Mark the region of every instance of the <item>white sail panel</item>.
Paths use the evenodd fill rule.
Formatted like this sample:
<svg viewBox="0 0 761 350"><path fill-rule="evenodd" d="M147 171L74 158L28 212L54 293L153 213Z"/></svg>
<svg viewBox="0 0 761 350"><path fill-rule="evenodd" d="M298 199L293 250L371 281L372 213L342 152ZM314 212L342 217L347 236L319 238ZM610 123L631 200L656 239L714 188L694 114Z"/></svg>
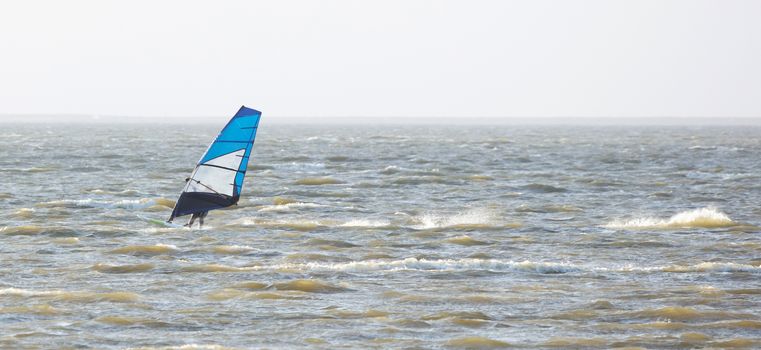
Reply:
<svg viewBox="0 0 761 350"><path fill-rule="evenodd" d="M188 182L185 192L202 192L222 194L232 196L233 192L233 184L235 173L219 168L200 166L199 165L191 178Z"/></svg>
<svg viewBox="0 0 761 350"><path fill-rule="evenodd" d="M245 153L245 147L235 152L229 153L212 159L202 164L207 165L211 165L223 167L238 170L240 165L244 158L243 157Z"/></svg>
<svg viewBox="0 0 761 350"><path fill-rule="evenodd" d="M187 184L184 192L197 192L214 193L232 196L234 193L234 183L238 168L243 159L245 148L237 151L220 156L198 165Z"/></svg>

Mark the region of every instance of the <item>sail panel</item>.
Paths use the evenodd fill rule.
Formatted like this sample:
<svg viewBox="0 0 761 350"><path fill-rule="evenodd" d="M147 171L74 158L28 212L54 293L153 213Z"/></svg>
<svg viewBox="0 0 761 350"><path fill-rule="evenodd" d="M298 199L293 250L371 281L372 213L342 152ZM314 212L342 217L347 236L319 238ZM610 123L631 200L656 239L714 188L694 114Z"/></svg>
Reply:
<svg viewBox="0 0 761 350"><path fill-rule="evenodd" d="M220 133L215 141L210 147L198 163L203 163L217 157L238 149L245 148L249 148L253 142L260 115L260 114L254 115L243 115L234 117Z"/></svg>
<svg viewBox="0 0 761 350"><path fill-rule="evenodd" d="M192 177L188 181L185 191L188 192L204 192L215 193L230 196L234 196L234 181L236 172L221 168L199 165Z"/></svg>
<svg viewBox="0 0 761 350"><path fill-rule="evenodd" d="M245 148L242 148L233 152L214 158L202 163L202 165L213 166L217 166L232 169L233 171L237 171L239 167L241 162L243 161L243 157L245 153Z"/></svg>
<svg viewBox="0 0 761 350"><path fill-rule="evenodd" d="M190 214L222 208L233 205L238 201L234 201L233 197L221 195L213 193L193 192L182 192L176 204L171 217L170 220L176 217L182 216Z"/></svg>

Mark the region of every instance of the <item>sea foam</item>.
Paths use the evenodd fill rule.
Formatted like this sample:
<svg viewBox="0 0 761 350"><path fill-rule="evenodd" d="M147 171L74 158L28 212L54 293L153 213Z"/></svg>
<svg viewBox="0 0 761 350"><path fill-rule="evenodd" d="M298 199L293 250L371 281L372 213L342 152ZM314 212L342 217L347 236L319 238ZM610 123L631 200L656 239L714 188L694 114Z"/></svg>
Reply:
<svg viewBox="0 0 761 350"><path fill-rule="evenodd" d="M472 271L535 273L545 274L586 273L604 274L618 273L761 273L761 266L727 262L701 262L691 265L631 266L593 266L563 262L550 262L523 260L487 259L466 258L458 259L429 259L407 258L394 260L384 259L338 262L323 261L301 262L288 262L270 265L236 266L217 264L204 264L188 266L181 269L185 272L249 272L253 271L328 272L365 273L408 271L433 272Z"/></svg>
<svg viewBox="0 0 761 350"><path fill-rule="evenodd" d="M358 219L354 219L339 225L341 227L365 227L369 228L382 227L386 227L391 225L390 221L380 220Z"/></svg>
<svg viewBox="0 0 761 350"><path fill-rule="evenodd" d="M413 224L410 228L419 229L433 229L453 227L470 228L486 227L505 226L499 219L497 213L492 210L481 208L475 208L453 215L448 215L436 213L428 213L421 215L412 217Z"/></svg>
<svg viewBox="0 0 761 350"><path fill-rule="evenodd" d="M353 272L396 271L410 270L415 271L463 271L474 270L499 271L516 271L533 272L545 274L564 273L581 271L580 267L564 263L520 261L489 259L473 259L469 258L459 259L429 259L408 258L399 260L373 260L336 263L322 263L284 264L277 267L284 269L330 271Z"/></svg>
<svg viewBox="0 0 761 350"><path fill-rule="evenodd" d="M113 201L90 199L81 199L80 200L68 199L51 201L38 204L39 207L49 207L54 208L58 207L71 208L103 208L138 209L143 209L158 205L168 207L170 208L174 206L174 201L164 198L144 198L132 200L121 200Z"/></svg>
<svg viewBox="0 0 761 350"><path fill-rule="evenodd" d="M316 204L317 203L299 202L291 202L291 203L268 205L263 206L257 211L262 212L285 212L290 211L294 209L309 208L317 208L326 207L326 205Z"/></svg>
<svg viewBox="0 0 761 350"><path fill-rule="evenodd" d="M614 220L605 225L606 228L621 229L639 229L656 228L660 229L679 228L714 228L735 226L736 224L729 216L715 208L711 207L707 207L686 211L680 212L666 219L651 217L637 218L626 220Z"/></svg>

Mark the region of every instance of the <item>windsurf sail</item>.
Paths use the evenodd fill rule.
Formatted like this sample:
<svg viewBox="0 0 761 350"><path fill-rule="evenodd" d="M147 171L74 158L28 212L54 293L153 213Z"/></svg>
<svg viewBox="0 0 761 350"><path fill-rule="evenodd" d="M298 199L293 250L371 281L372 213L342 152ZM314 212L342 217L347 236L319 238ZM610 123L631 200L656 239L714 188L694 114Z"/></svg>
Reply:
<svg viewBox="0 0 761 350"><path fill-rule="evenodd" d="M171 216L168 221L171 222L175 217L227 207L236 204L240 197L247 166L255 138L261 114L259 111L242 106L222 130L216 138L209 146L186 182L185 186L177 201Z"/></svg>

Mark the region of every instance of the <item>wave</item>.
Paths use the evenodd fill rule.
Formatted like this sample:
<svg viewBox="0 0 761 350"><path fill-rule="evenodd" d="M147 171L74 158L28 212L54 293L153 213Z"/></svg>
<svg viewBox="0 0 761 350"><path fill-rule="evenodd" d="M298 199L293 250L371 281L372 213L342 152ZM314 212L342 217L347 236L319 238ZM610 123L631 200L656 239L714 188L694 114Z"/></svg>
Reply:
<svg viewBox="0 0 761 350"><path fill-rule="evenodd" d="M64 237L65 236L75 236L78 234L76 230L62 226L52 226L46 227L34 225L22 225L20 226L14 226L0 227L0 234L12 236L16 235L21 236L27 236L44 234L52 236Z"/></svg>
<svg viewBox="0 0 761 350"><path fill-rule="evenodd" d="M118 248L109 251L109 253L114 254L121 254L141 256L150 256L157 255L170 254L174 253L178 251L177 247L173 245L159 244L154 245L131 245Z"/></svg>
<svg viewBox="0 0 761 350"><path fill-rule="evenodd" d="M112 265L100 263L96 263L92 268L96 271L103 273L121 274L124 273L135 273L146 272L154 269L154 265L149 263L145 263L129 265Z"/></svg>
<svg viewBox="0 0 761 350"><path fill-rule="evenodd" d="M276 205L282 205L294 203L297 203L298 201L294 199L287 198L276 196L274 197L273 198L273 204Z"/></svg>
<svg viewBox="0 0 761 350"><path fill-rule="evenodd" d="M241 255L249 253L255 250L255 248L249 246L231 245L223 245L219 246L214 246L208 249L209 251L215 254L222 255Z"/></svg>
<svg viewBox="0 0 761 350"><path fill-rule="evenodd" d="M447 311L443 312L440 312L423 316L419 319L426 321L432 321L455 318L488 321L493 319L489 316L479 311L461 311L457 312L451 311Z"/></svg>
<svg viewBox="0 0 761 350"><path fill-rule="evenodd" d="M269 286L268 284L254 281L248 281L246 282L240 282L233 285L230 287L232 288L248 290L261 290L266 288Z"/></svg>
<svg viewBox="0 0 761 350"><path fill-rule="evenodd" d="M324 262L289 263L269 265L236 267L218 264L203 264L186 267L181 270L188 272L243 272L267 270L304 271L326 271L353 272L357 273L383 271L458 271L481 270L500 272L509 271L516 271L533 272L545 274L555 274L581 271L581 268L569 264L561 263L522 261L510 261L491 259L487 260L466 258L462 259L437 259L433 260L413 258L408 258L400 260L372 260L330 263Z"/></svg>
<svg viewBox="0 0 761 350"><path fill-rule="evenodd" d="M344 182L333 178L327 177L312 177L300 179L294 182L295 184L300 185L308 185L313 186L322 185L339 184L343 184Z"/></svg>
<svg viewBox="0 0 761 350"><path fill-rule="evenodd" d="M428 176L404 176L394 179L391 183L395 185L414 185L437 184L454 184L456 183L441 176L435 175L430 175Z"/></svg>
<svg viewBox="0 0 761 350"><path fill-rule="evenodd" d="M43 315L48 316L55 315L63 313L63 311L59 309L49 305L45 304L39 305L28 305L16 306L0 307L0 314L26 314Z"/></svg>
<svg viewBox="0 0 761 350"><path fill-rule="evenodd" d="M102 316L95 319L95 321L111 325L118 326L141 326L153 328L161 328L170 326L169 323L149 318L136 317L124 316Z"/></svg>
<svg viewBox="0 0 761 350"><path fill-rule="evenodd" d="M270 205L266 205L257 210L260 212L285 212L293 210L291 209L312 208L316 208L327 207L327 205L323 205L314 203L300 202L293 202L289 203Z"/></svg>
<svg viewBox="0 0 761 350"><path fill-rule="evenodd" d="M241 272L254 271L258 269L255 267L237 267L219 264L201 264L199 265L188 266L181 269L183 272L204 273L229 272Z"/></svg>
<svg viewBox="0 0 761 350"><path fill-rule="evenodd" d="M308 257L299 255L293 258L289 256L287 260L301 260L306 262L292 262L269 265L259 265L238 267L219 264L205 264L189 266L181 270L185 272L229 272L274 271L303 272L307 271L316 272L336 272L359 273L406 271L437 272L442 271L476 271L499 272L521 272L545 274L585 273L721 273L761 273L761 266L731 263L702 262L694 265L642 266L613 266L609 267L591 266L569 263L547 262L525 260L521 261L494 259L464 258L460 259L432 259L410 258L393 260L387 259L379 259L355 261L341 261L335 262L330 256Z"/></svg>
<svg viewBox="0 0 761 350"><path fill-rule="evenodd" d="M630 313L629 315L634 317L649 318L663 319L683 321L687 320L708 319L716 319L720 320L727 319L743 319L753 316L749 314L741 314L722 311L708 310L701 310L690 307L674 306L670 306L654 309L646 309Z"/></svg>
<svg viewBox="0 0 761 350"><path fill-rule="evenodd" d="M359 219L355 219L343 223L338 226L343 227L358 227L371 228L388 227L392 226L390 222L385 220L379 220Z"/></svg>
<svg viewBox="0 0 761 350"><path fill-rule="evenodd" d="M689 273L690 272L761 272L761 266L758 266L746 264L731 263L709 262L703 262L693 265L673 265L660 268L658 269L664 272Z"/></svg>
<svg viewBox="0 0 761 350"><path fill-rule="evenodd" d="M401 169L397 166L392 165L384 168L383 170L379 171L382 174L388 175L398 173L400 170Z"/></svg>
<svg viewBox="0 0 761 350"><path fill-rule="evenodd" d="M271 220L256 218L242 218L229 223L225 226L240 226L244 227L259 226L275 228L294 229L294 230L305 231L313 230L321 227L344 228L393 228L398 226L387 220L363 219L352 219L347 221L335 220L317 220L301 218L295 218L291 220Z"/></svg>
<svg viewBox="0 0 761 350"><path fill-rule="evenodd" d="M50 172L58 170L60 168L54 167L33 167L29 168L14 168L4 169L1 171L8 172L12 172L19 173L17 172L30 173L39 173Z"/></svg>
<svg viewBox="0 0 761 350"><path fill-rule="evenodd" d="M582 271L579 267L564 263L521 261L486 259L473 259L469 258L461 259L430 259L407 258L407 259L390 261L380 260L359 261L344 263L329 264L309 263L305 265L311 269L322 270L322 269L349 272L391 271L406 270L431 271L471 270L502 271L519 271L549 274L573 272Z"/></svg>
<svg viewBox="0 0 761 350"><path fill-rule="evenodd" d="M330 157L326 157L325 159L331 162L350 162L359 161L356 159L345 156L328 156Z"/></svg>
<svg viewBox="0 0 761 350"><path fill-rule="evenodd" d="M688 148L688 149L693 150L715 150L718 148L715 146L710 146L696 145Z"/></svg>
<svg viewBox="0 0 761 350"><path fill-rule="evenodd" d="M606 340L597 338L590 338L568 337L553 337L543 343L542 345L547 347L556 348L572 348L576 349L591 348L599 348L604 347L609 344Z"/></svg>
<svg viewBox="0 0 761 350"><path fill-rule="evenodd" d="M479 174L474 174L476 175L471 175L466 177L467 180L478 182L485 181L492 181L495 179L491 176Z"/></svg>
<svg viewBox="0 0 761 350"><path fill-rule="evenodd" d="M124 303L137 301L140 295L129 292L121 292L117 291L111 292L97 292L75 291L49 290L31 290L16 288L4 288L0 290L0 296L5 296L27 298L31 297L46 298L60 301L79 302L87 303L94 302L120 302Z"/></svg>
<svg viewBox="0 0 761 350"><path fill-rule="evenodd" d="M289 254L285 257L285 260L292 261L303 261L308 262L312 261L325 262L348 261L350 259L338 256L321 254L313 253L293 253Z"/></svg>
<svg viewBox="0 0 761 350"><path fill-rule="evenodd" d="M116 191L97 189L94 189L86 191L93 194L104 195L111 195L128 196L132 196L136 195L140 193L138 190L132 189L128 189L120 191Z"/></svg>
<svg viewBox="0 0 761 350"><path fill-rule="evenodd" d="M513 346L509 343L502 341L479 336L471 336L469 337L465 337L453 339L446 342L446 346L450 348L467 349L495 349L508 348Z"/></svg>
<svg viewBox="0 0 761 350"><path fill-rule="evenodd" d="M333 285L317 280L300 279L287 282L277 283L273 285L275 289L285 291L298 291L310 293L334 293L348 291L349 289Z"/></svg>
<svg viewBox="0 0 761 350"><path fill-rule="evenodd" d="M238 348L227 347L225 346L213 344L184 344L182 345L169 346L149 347L137 347L129 348L126 350L237 350Z"/></svg>
<svg viewBox="0 0 761 350"><path fill-rule="evenodd" d="M517 212L538 213L566 213L579 212L583 211L582 209L571 205L546 205L533 207L522 205L515 209Z"/></svg>
<svg viewBox="0 0 761 350"><path fill-rule="evenodd" d="M20 208L20 209L13 213L13 216L20 218L30 218L34 216L35 209L33 208Z"/></svg>
<svg viewBox="0 0 761 350"><path fill-rule="evenodd" d="M676 214L667 219L648 217L625 220L613 220L602 227L617 229L639 229L656 228L660 229L679 228L715 228L736 226L738 224L730 219L729 216L713 207L707 207L681 212Z"/></svg>
<svg viewBox="0 0 761 350"><path fill-rule="evenodd" d="M565 188L557 187L550 185L536 183L532 183L527 185L523 186L524 189L534 192L541 193L560 193L569 191Z"/></svg>
<svg viewBox="0 0 761 350"><path fill-rule="evenodd" d="M465 246L486 245L487 245L491 244L488 242L480 241L470 237L470 236L465 235L463 236L453 237L446 240L446 242Z"/></svg>
<svg viewBox="0 0 761 350"><path fill-rule="evenodd" d="M501 220L495 211L487 209L478 208L452 215L441 213L428 213L412 216L408 214L399 212L396 214L406 216L402 220L398 220L355 218L347 220L333 219L319 219L297 218L282 220L274 220L252 217L237 219L226 224L226 226L237 226L246 227L257 226L308 231L323 227L338 228L385 228L390 229L402 227L418 230L445 229L458 229L462 230L477 229L500 229L520 227L519 223L507 223ZM268 206L258 211L277 211L282 208L317 207L324 207L323 205L298 202L272 206Z"/></svg>
<svg viewBox="0 0 761 350"><path fill-rule="evenodd" d="M227 226L240 226L244 227L259 226L270 228L275 228L302 231L310 231L320 227L331 226L331 222L312 220L306 220L300 219L285 221L268 220L253 218L245 218L236 220L226 225Z"/></svg>
<svg viewBox="0 0 761 350"><path fill-rule="evenodd" d="M0 227L0 233L8 235L36 235L42 233L44 230L44 228L39 226L33 225L25 225L23 226L12 226Z"/></svg>
<svg viewBox="0 0 761 350"><path fill-rule="evenodd" d="M173 209L175 201L164 198L140 198L142 199L130 200L123 200L113 201L89 199L82 199L78 200L68 199L45 202L37 204L39 207L54 208L60 207L65 208L105 208L112 209L116 208L125 209L144 209L156 206L161 206Z"/></svg>
<svg viewBox="0 0 761 350"><path fill-rule="evenodd" d="M303 244L310 246L324 247L341 248L351 248L358 247L358 245L343 241L339 240L333 240L316 238L312 238Z"/></svg>
<svg viewBox="0 0 761 350"><path fill-rule="evenodd" d="M506 224L502 222L495 211L481 208L474 208L458 214L452 215L429 213L411 217L412 224L409 228L418 229L462 228L460 229L479 228L496 228L515 227L515 224Z"/></svg>
<svg viewBox="0 0 761 350"><path fill-rule="evenodd" d="M308 197L317 197L340 198L347 198L352 197L352 194L344 192L327 191L321 190L323 191L311 191L289 190L288 194L301 196Z"/></svg>

